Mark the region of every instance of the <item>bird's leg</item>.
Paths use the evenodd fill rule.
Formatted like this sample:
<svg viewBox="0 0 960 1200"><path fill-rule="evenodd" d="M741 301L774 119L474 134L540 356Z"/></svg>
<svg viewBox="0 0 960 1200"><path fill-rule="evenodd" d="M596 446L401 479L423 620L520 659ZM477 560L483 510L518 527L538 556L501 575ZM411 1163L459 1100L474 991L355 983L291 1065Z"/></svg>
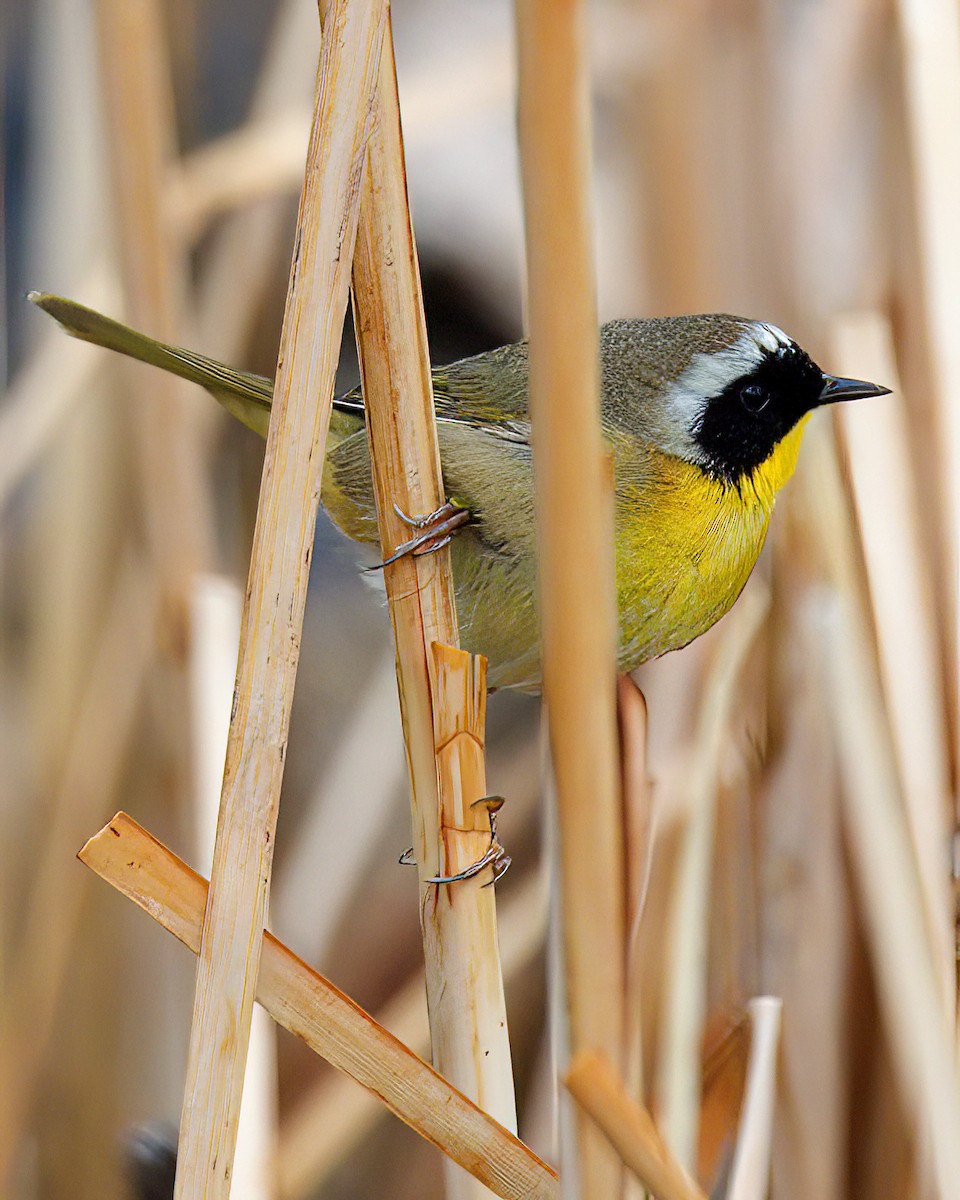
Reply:
<svg viewBox="0 0 960 1200"><path fill-rule="evenodd" d="M448 544L456 530L471 519L471 511L449 500L435 511L424 516L409 517L394 503L394 511L402 521L416 531L414 536L399 545L395 551L374 569L380 569L409 554L416 556L431 553Z"/></svg>
<svg viewBox="0 0 960 1200"><path fill-rule="evenodd" d="M433 884L448 884L473 878L488 866L492 868L492 877L485 887L497 882L509 868L512 861L497 837L497 816L504 803L504 797L495 795L478 798L471 806L486 805L490 827L490 845L483 856L462 871L452 875L431 877L426 882ZM414 865L413 849L409 848L398 860L403 865Z"/></svg>

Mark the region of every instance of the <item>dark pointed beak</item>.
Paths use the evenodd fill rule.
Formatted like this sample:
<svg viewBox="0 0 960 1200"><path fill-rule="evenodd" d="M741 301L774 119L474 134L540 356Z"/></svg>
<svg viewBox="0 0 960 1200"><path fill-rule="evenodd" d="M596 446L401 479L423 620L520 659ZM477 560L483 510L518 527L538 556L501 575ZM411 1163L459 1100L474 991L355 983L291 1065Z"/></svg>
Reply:
<svg viewBox="0 0 960 1200"><path fill-rule="evenodd" d="M890 393L891 389L869 382L823 374L823 386L818 399L818 404L823 405L835 402L882 396Z"/></svg>

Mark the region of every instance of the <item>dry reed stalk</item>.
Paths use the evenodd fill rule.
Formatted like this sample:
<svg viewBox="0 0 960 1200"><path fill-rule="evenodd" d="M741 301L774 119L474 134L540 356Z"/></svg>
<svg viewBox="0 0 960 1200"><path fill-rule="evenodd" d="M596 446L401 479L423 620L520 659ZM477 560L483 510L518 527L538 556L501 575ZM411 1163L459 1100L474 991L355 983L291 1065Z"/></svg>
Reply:
<svg viewBox="0 0 960 1200"><path fill-rule="evenodd" d="M453 1083L508 1128L516 1130L516 1108L496 933L495 896L487 874L439 888L430 879L455 874L482 857L491 839L486 807L476 804L486 793L484 769L485 663L460 651L449 552L445 548L427 556L404 556L384 569L387 598L396 641L400 702L410 773L414 852L419 872L428 1005L435 1066ZM407 200L406 179L392 43L387 33L353 270L353 300L381 543L385 557L409 537L409 529L394 507L411 516L434 512L444 501L417 258ZM475 1194L475 1186L455 1173L448 1176L448 1186L459 1194Z"/></svg>
<svg viewBox="0 0 960 1200"><path fill-rule="evenodd" d="M689 1170L696 1162L702 1076L700 1051L706 1014L706 984L705 971L718 777L736 685L747 654L767 614L770 595L755 583L746 591L729 617L726 632L706 681L688 787L690 813L676 869L670 924L668 968L657 1093L661 1106L661 1129L678 1159Z"/></svg>
<svg viewBox="0 0 960 1200"><path fill-rule="evenodd" d="M960 326L960 232L957 227L957 214L960 210L960 145L955 134L960 125L960 14L954 0L897 0L905 80L905 102L912 157L912 178L920 254L919 268L925 313L925 342L944 451L939 466L942 505L950 515L950 544L946 558L951 574L948 584L956 622L960 612L956 607L957 570L960 563L960 383L960 341L955 334ZM960 633L955 627L952 650L956 653ZM955 660L952 679L958 679ZM951 698L956 711L957 695Z"/></svg>
<svg viewBox="0 0 960 1200"><path fill-rule="evenodd" d="M614 568L612 482L599 424L599 358L590 208L590 129L583 4L573 0L518 0L516 11L519 58L519 116L529 288L529 403L533 428L544 682L559 819L564 966L572 1052L595 1050L620 1063L623 1051L625 983L625 889L615 704L616 612L613 585ZM594 1128L581 1120L577 1157L582 1195L590 1199L613 1196L620 1187L621 1165Z"/></svg>
<svg viewBox="0 0 960 1200"><path fill-rule="evenodd" d="M359 206L359 194L381 50L384 8L382 0L336 5L331 16L331 37L325 37L290 281L242 625L241 644L208 907L200 956L178 1154L177 1195L226 1196L233 1162L244 1065L267 901L275 830L332 391Z"/></svg>
<svg viewBox="0 0 960 1200"><path fill-rule="evenodd" d="M24 914L18 952L12 961L9 986L5 989L0 1044L0 1192L11 1189L10 1170L32 1108L49 1045L86 890L84 878L71 870L70 859L78 840L102 811L116 788L138 709L138 698L155 651L156 594L145 565L132 556L121 561L86 683L83 689Z"/></svg>
<svg viewBox="0 0 960 1200"><path fill-rule="evenodd" d="M644 900L649 879L653 834L652 791L647 765L647 707L642 691L629 675L621 675L617 682L619 740L626 853L626 904L627 926L631 933L631 943L642 915Z"/></svg>
<svg viewBox="0 0 960 1200"><path fill-rule="evenodd" d="M624 1018L624 1058L623 1077L629 1094L639 1100L644 1099L643 1024L643 984L646 965L641 948L641 927L652 861L654 822L651 785L647 770L647 709L644 696L630 676L622 675L617 680L617 706L620 746L621 792L624 823L627 945ZM646 1200L646 1190L634 1180L628 1180L624 1200Z"/></svg>
<svg viewBox="0 0 960 1200"><path fill-rule="evenodd" d="M702 114L709 81L708 66L710 36L700 0L675 0L671 5L663 5L660 14L659 51L633 115L643 134L640 141L644 149L643 177L635 182L645 193L649 207L644 234L651 278L650 289L658 312L673 313L700 311L716 277L714 239L717 230L711 224L704 186L706 135ZM677 60L682 58L684 69L677 71Z"/></svg>
<svg viewBox="0 0 960 1200"><path fill-rule="evenodd" d="M382 1116L384 1109L370 1093L353 1087L346 1075L338 1074L319 1083L284 1120L274 1158L273 1176L276 1180L278 1200L306 1200L320 1189L327 1175L349 1155ZM547 916L547 904L540 870L535 868L527 879L514 887L500 913L502 971L507 982L526 971L543 947ZM430 1030L423 1004L424 982L418 971L375 1016L378 1023L418 1054L425 1057L430 1052Z"/></svg>
<svg viewBox="0 0 960 1200"><path fill-rule="evenodd" d="M647 771L647 708L642 692L628 675L618 678L618 718L621 754L621 791L624 813L627 946L624 1028L624 1077L631 1094L639 1098L643 1096L643 1057L642 988L644 964L641 952L640 931L650 873L653 844L654 820L651 785Z"/></svg>
<svg viewBox="0 0 960 1200"><path fill-rule="evenodd" d="M289 218L284 203L262 204L231 215L214 234L209 261L197 288L197 344L208 347L226 361L234 361L243 353L268 296L278 256L288 254ZM312 96L311 81L319 55L320 29L314 10L296 0L283 0L275 15L268 44L251 101L249 120L253 122L301 106L304 112L297 178L289 190L295 197L303 181L303 146L308 137Z"/></svg>
<svg viewBox="0 0 960 1200"><path fill-rule="evenodd" d="M774 1108L776 1099L777 1057L783 1003L779 998L760 997L752 1000L748 1006L752 1027L745 1093L733 1164L726 1200L766 1200L769 1190Z"/></svg>
<svg viewBox="0 0 960 1200"><path fill-rule="evenodd" d="M456 1160L497 1195L513 1200L556 1200L559 1191L555 1174L512 1134L477 1107L332 984L312 970L268 932L261 933L260 971L256 983L256 997L273 1018L336 1067L376 1094L404 1122ZM195 953L199 953L208 884L122 811L87 843L79 853L80 860L133 901Z"/></svg>
<svg viewBox="0 0 960 1200"><path fill-rule="evenodd" d="M839 784L832 744L832 721L821 681L809 665L821 642L822 589L811 585L811 540L815 533L803 503L806 473L802 459L800 477L793 483L775 529L773 572L777 591L770 622L769 760L756 788L758 976L762 988L783 997L789 1014L782 1034L775 1132L774 1193L791 1200L815 1195L820 1200L846 1200L848 1193L848 1141L852 1095L851 1014L859 994L851 979L851 960L855 953L853 907L839 811ZM741 1105L738 1097L728 1129L734 1128Z"/></svg>
<svg viewBox="0 0 960 1200"><path fill-rule="evenodd" d="M866 405L843 406L838 414L849 452L851 479L877 637L879 663L903 789L905 806L932 942L933 962L938 973L947 1013L955 1009L954 908L944 862L950 840L951 786L940 659L941 651L933 607L931 570L923 554L922 525L909 455L910 425L896 375L889 321L878 313L862 313L838 319L832 328L840 369L883 380L895 389L892 395Z"/></svg>
<svg viewBox="0 0 960 1200"><path fill-rule="evenodd" d="M817 468L817 519L828 571L837 591L836 603L823 624L823 663L833 709L843 784L844 815L882 1012L899 1081L915 1133L926 1150L940 1198L960 1197L960 1086L955 1055L952 1013L945 1015L917 866L905 817L875 663L858 593L853 533L833 449L822 439L812 439L818 453L806 452Z"/></svg>
<svg viewBox="0 0 960 1200"><path fill-rule="evenodd" d="M705 1194L690 1178L675 1158L659 1133L649 1112L631 1097L609 1062L603 1055L582 1051L574 1057L564 1079L565 1085L581 1108L599 1128L627 1167L660 1200L706 1200Z"/></svg>
<svg viewBox="0 0 960 1200"><path fill-rule="evenodd" d="M175 152L174 108L159 0L97 0L95 8L104 117L106 123L125 314L130 323L166 341L179 341L178 315L185 298L185 264L182 245L175 241L160 209L169 167ZM195 435L197 407L188 402L181 384L162 371L135 375L140 398L135 419L149 545L158 563L158 583L172 607L173 628L166 649L176 654L184 643L189 576L210 560L212 549L212 517L201 455L201 442Z"/></svg>
<svg viewBox="0 0 960 1200"><path fill-rule="evenodd" d="M194 793L196 802L193 813L195 861L208 871L212 860L239 639L243 593L235 581L221 576L201 575L195 578L190 605L191 670L190 674L194 756ZM230 1200L264 1200L273 1194L270 1158L277 1134L277 1089L276 1034L273 1022L262 1008L253 1009Z"/></svg>

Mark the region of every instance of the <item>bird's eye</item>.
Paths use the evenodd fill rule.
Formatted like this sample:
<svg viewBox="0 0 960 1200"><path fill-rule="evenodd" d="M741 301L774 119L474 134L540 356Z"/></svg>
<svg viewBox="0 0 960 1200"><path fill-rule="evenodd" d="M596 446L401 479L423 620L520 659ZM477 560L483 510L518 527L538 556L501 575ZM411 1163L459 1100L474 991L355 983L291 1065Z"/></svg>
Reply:
<svg viewBox="0 0 960 1200"><path fill-rule="evenodd" d="M766 388L759 384L748 384L740 389L740 400L744 408L751 414L757 414L769 403L770 395Z"/></svg>

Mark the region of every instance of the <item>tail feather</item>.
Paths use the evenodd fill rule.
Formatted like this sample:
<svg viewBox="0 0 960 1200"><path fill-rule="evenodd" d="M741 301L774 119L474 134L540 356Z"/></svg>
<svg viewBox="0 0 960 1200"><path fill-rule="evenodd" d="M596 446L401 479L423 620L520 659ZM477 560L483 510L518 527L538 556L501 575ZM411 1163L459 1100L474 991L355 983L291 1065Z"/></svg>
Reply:
<svg viewBox="0 0 960 1200"><path fill-rule="evenodd" d="M55 319L68 334L167 371L205 388L229 413L262 437L267 434L274 385L271 379L248 372L231 368L201 354L160 342L81 304L55 295L31 292L28 298ZM364 412L359 388L335 400L330 427L329 449L363 428Z"/></svg>
<svg viewBox="0 0 960 1200"><path fill-rule="evenodd" d="M205 388L234 416L260 435L266 437L273 392L273 381L255 374L230 368L206 356L157 341L78 303L53 295L33 292L27 297L50 315L71 335L165 370Z"/></svg>

